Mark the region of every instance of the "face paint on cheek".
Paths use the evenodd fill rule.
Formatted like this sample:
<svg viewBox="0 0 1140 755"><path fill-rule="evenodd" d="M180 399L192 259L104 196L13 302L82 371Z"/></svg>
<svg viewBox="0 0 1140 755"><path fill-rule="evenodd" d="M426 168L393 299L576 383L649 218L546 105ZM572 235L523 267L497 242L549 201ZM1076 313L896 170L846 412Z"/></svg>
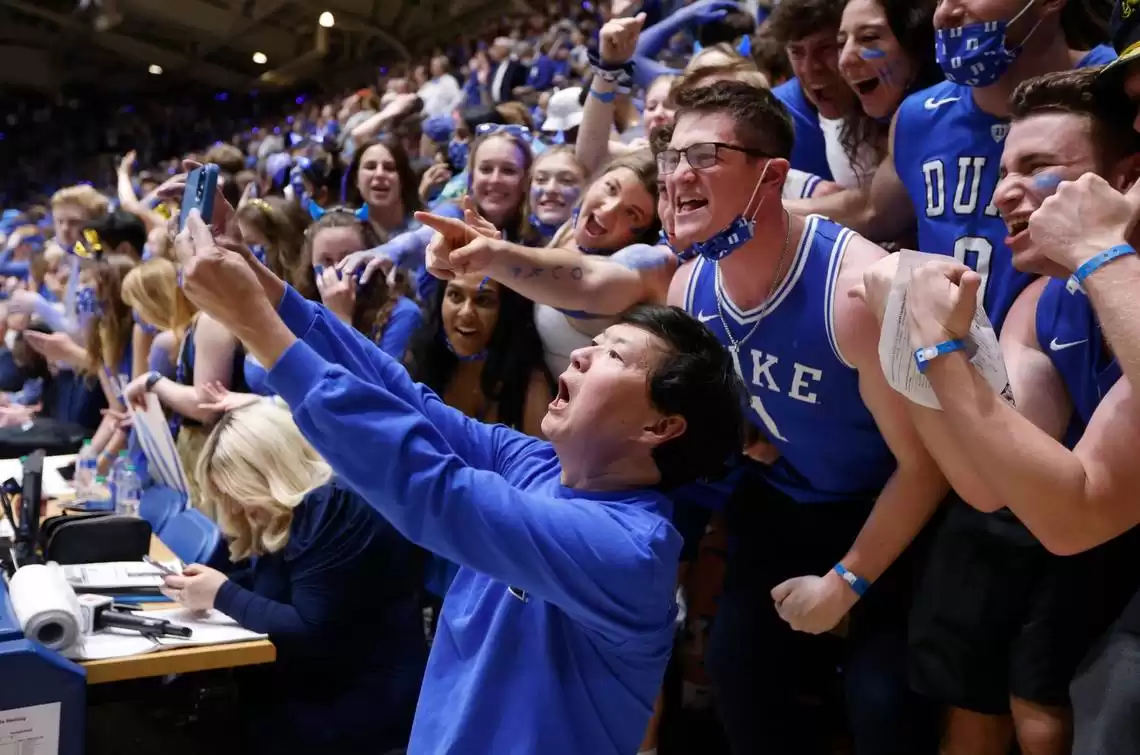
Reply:
<svg viewBox="0 0 1140 755"><path fill-rule="evenodd" d="M1035 192L1044 199L1051 196L1056 192L1059 185L1065 179L1057 173L1043 173L1033 177L1031 184Z"/></svg>
<svg viewBox="0 0 1140 755"><path fill-rule="evenodd" d="M883 51L875 48L867 47L861 47L859 54L862 59L870 61L875 60L880 60L886 58L887 54Z"/></svg>

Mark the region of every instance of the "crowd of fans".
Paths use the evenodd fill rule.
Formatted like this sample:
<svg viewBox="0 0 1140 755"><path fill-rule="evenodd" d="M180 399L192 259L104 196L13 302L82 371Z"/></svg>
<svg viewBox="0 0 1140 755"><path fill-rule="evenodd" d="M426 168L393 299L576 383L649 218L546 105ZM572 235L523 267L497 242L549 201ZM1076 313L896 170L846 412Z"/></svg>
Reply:
<svg viewBox="0 0 1140 755"><path fill-rule="evenodd" d="M169 416L194 503L226 534L229 553L167 581L168 596L192 608L216 608L275 640L280 661L245 678L249 741L269 752L690 752L658 736L689 710L713 709L730 752L987 755L1138 752L1139 581L1127 561L1137 548L1136 411L1129 380L1140 368L1128 287L1138 279L1130 236L1137 213L1135 104L1140 78L1128 65L1140 41L1136 0L837 0L610 2L536 10L333 100L299 97L281 121L254 113L212 145L176 111L117 111L98 145L73 143L48 167L28 153L14 169L23 199L4 211L0 445L8 458L39 448L69 453L90 437L104 475L122 449L145 467L126 408L155 396ZM904 264L911 265L902 331L932 399L920 400L885 369L879 343L890 290ZM207 162L220 168L212 217L178 220L187 172ZM995 387L972 367L979 307L997 331L1009 385ZM89 180L35 197L35 181L77 170ZM110 183L93 154L127 145Z"/></svg>

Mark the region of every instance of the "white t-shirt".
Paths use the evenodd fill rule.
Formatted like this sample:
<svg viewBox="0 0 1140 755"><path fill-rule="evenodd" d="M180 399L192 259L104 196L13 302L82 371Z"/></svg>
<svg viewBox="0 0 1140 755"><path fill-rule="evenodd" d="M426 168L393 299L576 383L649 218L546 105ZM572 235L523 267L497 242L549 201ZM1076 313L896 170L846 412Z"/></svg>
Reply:
<svg viewBox="0 0 1140 755"><path fill-rule="evenodd" d="M455 78L449 74L445 74L439 78L426 82L419 90L417 94L423 103L423 113L428 117L445 116L451 114L453 110L461 105L464 96Z"/></svg>
<svg viewBox="0 0 1140 755"><path fill-rule="evenodd" d="M869 145L861 145L856 161L866 168L861 173L856 171L843 148L841 141L841 134L843 119L826 119L821 116L819 119L825 142L827 159L835 182L844 188L856 188L873 177L875 165L873 148Z"/></svg>

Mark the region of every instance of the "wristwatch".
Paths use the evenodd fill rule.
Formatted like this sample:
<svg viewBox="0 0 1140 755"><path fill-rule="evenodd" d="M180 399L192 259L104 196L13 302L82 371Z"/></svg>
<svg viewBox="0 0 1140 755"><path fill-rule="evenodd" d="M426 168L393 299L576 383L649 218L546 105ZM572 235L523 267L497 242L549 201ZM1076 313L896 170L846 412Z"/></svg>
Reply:
<svg viewBox="0 0 1140 755"><path fill-rule="evenodd" d="M156 371L151 371L148 375L145 383L146 391L151 392L155 384L165 377L162 374Z"/></svg>

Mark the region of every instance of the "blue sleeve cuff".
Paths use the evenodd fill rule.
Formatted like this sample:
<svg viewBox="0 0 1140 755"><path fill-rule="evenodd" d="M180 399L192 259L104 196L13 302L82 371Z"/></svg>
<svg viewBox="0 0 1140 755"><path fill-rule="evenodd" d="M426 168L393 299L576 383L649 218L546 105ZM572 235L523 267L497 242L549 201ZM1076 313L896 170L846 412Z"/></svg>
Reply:
<svg viewBox="0 0 1140 755"><path fill-rule="evenodd" d="M232 579L227 579L220 587L215 597L214 608L240 623L239 615L243 613L248 602L250 592Z"/></svg>
<svg viewBox="0 0 1140 755"><path fill-rule="evenodd" d="M283 296L277 308L277 312L291 332L299 339L304 339L317 315L317 306L306 299L292 287L287 285Z"/></svg>
<svg viewBox="0 0 1140 755"><path fill-rule="evenodd" d="M267 374L266 385L285 401L294 410L302 404L312 389L316 387L331 365L302 340L298 340L289 347Z"/></svg>

